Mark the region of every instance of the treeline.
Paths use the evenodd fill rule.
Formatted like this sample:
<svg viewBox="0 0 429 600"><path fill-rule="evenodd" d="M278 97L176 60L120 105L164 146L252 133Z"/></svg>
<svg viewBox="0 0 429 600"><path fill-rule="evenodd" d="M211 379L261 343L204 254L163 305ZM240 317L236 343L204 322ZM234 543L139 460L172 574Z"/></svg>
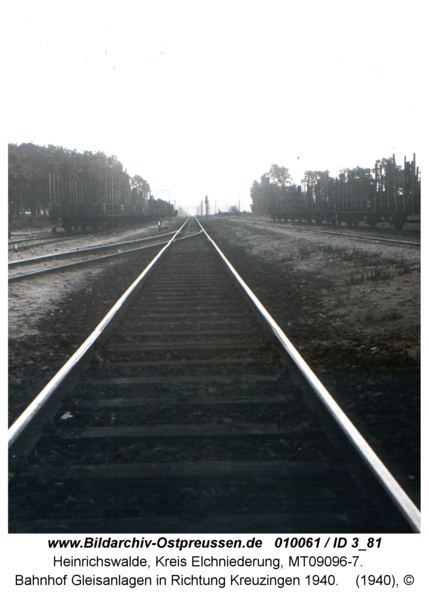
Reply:
<svg viewBox="0 0 429 600"><path fill-rule="evenodd" d="M420 183L419 170L414 159L410 162L404 161L404 166L397 165L394 157L376 161L374 168L364 168L342 169L337 178L330 177L329 171L306 171L300 185L295 184L287 168L273 164L269 172L262 175L259 182L254 180L250 192L253 202L252 211L258 214L267 214L286 206L299 210L303 205L307 207L329 205L332 210L365 210L376 207L380 210L400 206L414 212L420 212Z"/></svg>
<svg viewBox="0 0 429 600"><path fill-rule="evenodd" d="M139 174L132 177L128 174L116 156L107 157L103 152L80 152L52 145L41 147L31 143L8 145L9 162L8 166L9 202L9 218L13 219L30 212L33 217L49 214L49 209L56 204L71 203L118 205L143 204L150 194L150 185Z"/></svg>

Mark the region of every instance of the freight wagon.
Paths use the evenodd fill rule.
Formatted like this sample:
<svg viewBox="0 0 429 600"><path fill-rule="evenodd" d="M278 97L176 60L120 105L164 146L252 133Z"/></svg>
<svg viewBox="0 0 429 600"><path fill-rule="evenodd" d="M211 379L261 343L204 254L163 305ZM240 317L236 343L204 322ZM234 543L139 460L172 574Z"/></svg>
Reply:
<svg viewBox="0 0 429 600"><path fill-rule="evenodd" d="M301 185L259 187L257 191L259 203L274 220L338 223L344 222L351 226L363 221L371 226L381 222L387 222L402 230L405 223L420 215L420 181L419 172L414 155L412 162L404 161L404 169L397 166L394 155L391 159L376 162L375 169L356 168L351 170L343 170L337 178L330 177L328 172L308 172Z"/></svg>
<svg viewBox="0 0 429 600"><path fill-rule="evenodd" d="M68 232L75 228L91 228L95 230L106 229L119 226L128 226L143 223L155 219L160 219L176 216L177 212L170 203L160 199L151 198L147 200L142 198L138 201L122 204L110 202L90 203L58 203L52 206L51 212L52 220Z"/></svg>

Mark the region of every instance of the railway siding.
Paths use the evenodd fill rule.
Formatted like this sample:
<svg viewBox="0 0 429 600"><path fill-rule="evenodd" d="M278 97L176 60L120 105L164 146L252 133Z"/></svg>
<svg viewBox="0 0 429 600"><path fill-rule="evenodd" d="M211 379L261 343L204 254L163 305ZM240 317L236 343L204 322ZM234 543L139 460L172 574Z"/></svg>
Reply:
<svg viewBox="0 0 429 600"><path fill-rule="evenodd" d="M144 237L156 236L159 233L157 224L149 224L148 225L131 229L120 229L112 231L106 231L94 233L79 233L69 236L58 233L54 241L49 241L33 246L28 245L24 247L18 246L17 250L14 249L14 243L10 242L9 257L11 262L42 257L47 254L81 250L89 250L93 247L99 245L121 242L130 241ZM180 220L172 219L170 222L164 223L161 233L165 233L177 228L177 224Z"/></svg>
<svg viewBox="0 0 429 600"><path fill-rule="evenodd" d="M14 283L9 292L9 420L11 424L87 337L117 300L143 269L152 259L160 248L155 248L133 256L127 260L127 269L120 261L113 265L91 266L83 271L58 273L44 277Z"/></svg>

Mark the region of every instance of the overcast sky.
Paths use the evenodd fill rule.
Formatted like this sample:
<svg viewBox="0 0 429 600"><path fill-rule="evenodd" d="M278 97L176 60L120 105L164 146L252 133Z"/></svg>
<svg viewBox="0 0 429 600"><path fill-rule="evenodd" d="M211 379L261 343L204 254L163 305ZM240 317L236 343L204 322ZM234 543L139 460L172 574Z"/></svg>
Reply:
<svg viewBox="0 0 429 600"><path fill-rule="evenodd" d="M213 207L227 208L240 200L242 209L250 209L249 186L275 163L289 168L295 181L299 183L305 169L328 170L335 176L341 167L372 167L376 159L395 154L399 162L423 150L421 122L425 97L422 93L424 28L423 1L332 1L208 1L58 1L9 2L6 10L7 88L7 141L16 143L31 142L40 145L55 145L116 155L130 174L141 174L154 190L169 190L169 198L191 211L207 194ZM167 192L156 194L168 200Z"/></svg>

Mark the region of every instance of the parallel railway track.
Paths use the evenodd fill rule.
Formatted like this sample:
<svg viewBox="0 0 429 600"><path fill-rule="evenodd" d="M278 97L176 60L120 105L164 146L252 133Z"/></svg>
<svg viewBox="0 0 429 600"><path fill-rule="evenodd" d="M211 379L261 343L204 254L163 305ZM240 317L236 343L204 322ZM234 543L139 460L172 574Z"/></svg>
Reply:
<svg viewBox="0 0 429 600"><path fill-rule="evenodd" d="M52 273L86 265L109 259L121 257L130 253L166 244L175 232L174 231L163 234L118 243L101 245L69 251L66 252L34 257L17 261L11 261L8 266L12 273L8 279L9 283L38 276L48 275ZM42 269L35 267L38 263L53 264L57 262L62 263L58 265ZM133 249L125 249L136 244L140 246ZM88 255L93 256L90 258L80 258Z"/></svg>
<svg viewBox="0 0 429 600"><path fill-rule="evenodd" d="M26 237L20 237L13 239L12 238L17 235L22 235L20 234L12 234L8 242L9 246L13 245L18 244L37 241L39 240L43 240L47 241L52 239L53 240L59 239L63 236L60 234L55 234L51 232L42 232L36 235L26 235Z"/></svg>
<svg viewBox="0 0 429 600"><path fill-rule="evenodd" d="M18 239L10 239L8 243L8 248L9 252L16 251L22 251L31 249L40 246L48 246L54 244L60 244L66 241L87 235L85 232L77 232L72 234L60 233L46 233Z"/></svg>
<svg viewBox="0 0 429 600"><path fill-rule="evenodd" d="M358 233L347 233L345 232L324 230L315 225L304 227L293 224L282 224L266 219L252 219L246 220L240 218L236 221L256 226L271 226L274 230L278 228L294 231L301 231L325 235L351 238L369 242L373 242L381 244L391 244L402 245L420 248L420 243L401 239L394 239L383 237L364 236ZM395 233L395 230L388 230L384 229L383 232L390 234L391 233ZM421 232L415 232L410 230L408 233L412 235L419 234Z"/></svg>
<svg viewBox="0 0 429 600"><path fill-rule="evenodd" d="M88 237L90 235L93 240L99 239L101 240L107 235L111 236L112 232L108 232L104 231L77 231L69 233L64 232L58 233L46 232L31 236L14 239L15 235L8 241L8 249L11 257L17 252L29 250L39 247L46 247L54 245L59 246L64 242L68 242L71 240ZM141 235L142 229L136 229L134 235ZM110 244L99 244L98 247L107 246ZM153 225L151 229L155 230L157 226ZM130 239L126 241L132 242L134 240ZM36 259L41 257L33 257ZM91 246L95 248L98 246ZM82 250L86 250L84 247Z"/></svg>
<svg viewBox="0 0 429 600"><path fill-rule="evenodd" d="M277 327L244 289L194 220L177 236L195 234L184 240L170 243L142 274L141 279L117 304L84 345L10 429L10 532L407 532L419 530L419 512L364 443L318 381Z"/></svg>

